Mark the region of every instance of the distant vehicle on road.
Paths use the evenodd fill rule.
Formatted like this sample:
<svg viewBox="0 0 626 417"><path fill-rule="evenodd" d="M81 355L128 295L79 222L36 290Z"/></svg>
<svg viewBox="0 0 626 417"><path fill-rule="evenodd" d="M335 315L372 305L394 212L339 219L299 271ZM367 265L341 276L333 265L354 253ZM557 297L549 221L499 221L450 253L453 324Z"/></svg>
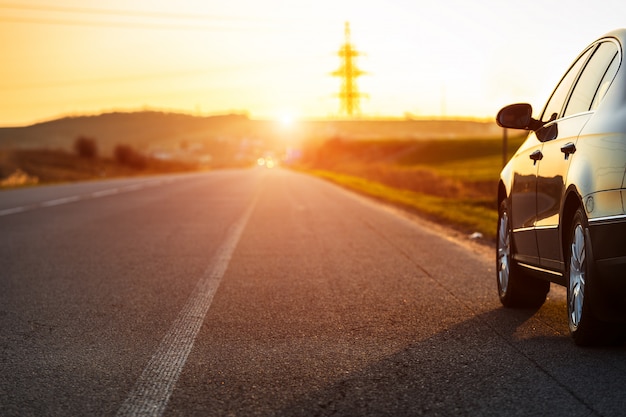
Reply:
<svg viewBox="0 0 626 417"><path fill-rule="evenodd" d="M607 34L590 44L575 60L556 87L537 119L533 118L533 110L530 104L514 104L503 108L497 115L497 122L501 127L528 130L529 135L502 171L498 189L499 214L497 252L497 283L500 300L505 307L535 307L543 304L551 282L566 286L569 329L576 344L583 345L606 343L616 324L626 319L626 70L625 62L626 28Z"/></svg>
<svg viewBox="0 0 626 417"><path fill-rule="evenodd" d="M265 156L257 159L257 165L260 167L265 167L270 169L275 167L278 165L276 160L271 156Z"/></svg>

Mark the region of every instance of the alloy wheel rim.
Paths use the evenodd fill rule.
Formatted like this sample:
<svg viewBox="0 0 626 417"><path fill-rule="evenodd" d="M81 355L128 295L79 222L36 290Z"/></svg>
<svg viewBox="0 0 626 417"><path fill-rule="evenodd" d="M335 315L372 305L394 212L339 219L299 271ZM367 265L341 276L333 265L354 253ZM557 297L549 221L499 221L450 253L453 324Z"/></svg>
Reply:
<svg viewBox="0 0 626 417"><path fill-rule="evenodd" d="M510 272L510 235L508 227L508 216L506 212L503 212L500 218L500 222L499 226L497 254L498 258L498 280L500 287L501 294L506 294L508 288Z"/></svg>
<svg viewBox="0 0 626 417"><path fill-rule="evenodd" d="M574 230L571 246L571 252L569 270L569 284L568 288L569 294L569 312L570 322L575 330L579 325L582 315L585 291L585 261L586 255L584 234L582 226L579 223Z"/></svg>

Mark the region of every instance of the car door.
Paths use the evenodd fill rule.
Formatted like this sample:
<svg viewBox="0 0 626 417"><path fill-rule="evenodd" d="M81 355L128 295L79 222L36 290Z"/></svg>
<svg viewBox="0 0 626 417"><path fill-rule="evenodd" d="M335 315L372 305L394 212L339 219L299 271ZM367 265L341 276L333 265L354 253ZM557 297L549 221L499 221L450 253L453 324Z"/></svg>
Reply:
<svg viewBox="0 0 626 417"><path fill-rule="evenodd" d="M536 235L534 228L536 220L536 190L538 162L538 157L544 144L538 140L534 132L531 132L529 136L518 150L511 161L513 174L510 202L511 206L510 215L516 261L532 264L539 264L539 259Z"/></svg>
<svg viewBox="0 0 626 417"><path fill-rule="evenodd" d="M520 148L511 162L513 167L513 176L511 194L511 222L513 233L513 237L517 261L534 265L540 265L540 261L536 228L537 220L537 179L538 171L544 157L544 146L553 130L549 130L549 123L560 115L565 105L566 100L578 75L591 53L589 49L576 61L562 79L551 96L542 113L545 118L540 119L544 123L548 123L548 128L532 132Z"/></svg>
<svg viewBox="0 0 626 417"><path fill-rule="evenodd" d="M576 145L579 133L593 114L592 106L602 80L617 53L617 46L609 40L593 46L584 56L585 64L568 96L566 103L554 121L548 123L536 133L539 137L543 136L544 144L542 150L542 157L538 165L537 180L537 210L535 227L541 267L555 270L563 270L563 265L559 233L559 225L567 174L572 159L576 157ZM550 113L550 118L554 117L554 113ZM548 113L553 110L547 108Z"/></svg>

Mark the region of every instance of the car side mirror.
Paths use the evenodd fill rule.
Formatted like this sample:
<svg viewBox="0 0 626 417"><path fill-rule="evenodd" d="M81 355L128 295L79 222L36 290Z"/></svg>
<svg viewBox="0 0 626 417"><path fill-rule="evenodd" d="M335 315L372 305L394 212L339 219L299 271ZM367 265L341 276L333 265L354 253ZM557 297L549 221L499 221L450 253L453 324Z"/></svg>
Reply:
<svg viewBox="0 0 626 417"><path fill-rule="evenodd" d="M532 105L525 103L519 103L506 106L499 111L496 118L496 121L498 125L505 128L529 130L535 130L537 123L537 121L532 118Z"/></svg>

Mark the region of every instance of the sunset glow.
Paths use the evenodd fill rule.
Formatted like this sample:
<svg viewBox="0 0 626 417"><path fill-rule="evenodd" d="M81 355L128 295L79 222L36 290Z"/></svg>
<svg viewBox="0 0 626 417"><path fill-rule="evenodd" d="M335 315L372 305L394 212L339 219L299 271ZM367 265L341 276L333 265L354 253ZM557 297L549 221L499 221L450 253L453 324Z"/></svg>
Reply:
<svg viewBox="0 0 626 417"><path fill-rule="evenodd" d="M626 2L600 1L605 7L573 4L566 7L537 0L525 3L523 9L534 12L526 19L520 17L517 3L509 0L478 3L450 0L438 2L390 1L326 1L234 0L229 2L186 0L179 1L115 0L104 3L93 0L34 0L0 4L0 92L0 126L19 126L66 115L98 114L105 111L152 109L177 111L199 115L245 113L254 118L280 119L287 126L297 118L335 118L339 112L339 80L329 75L340 65L337 52L344 39L344 23L350 21L354 46L364 53L357 61L367 75L359 78L359 89L369 97L361 102L362 117L493 117L498 108L512 101L527 101L539 106L569 62L589 41L624 24Z"/></svg>
<svg viewBox="0 0 626 417"><path fill-rule="evenodd" d="M283 127L288 128L292 126L295 122L295 115L290 112L284 112L280 117L280 123L281 123Z"/></svg>

